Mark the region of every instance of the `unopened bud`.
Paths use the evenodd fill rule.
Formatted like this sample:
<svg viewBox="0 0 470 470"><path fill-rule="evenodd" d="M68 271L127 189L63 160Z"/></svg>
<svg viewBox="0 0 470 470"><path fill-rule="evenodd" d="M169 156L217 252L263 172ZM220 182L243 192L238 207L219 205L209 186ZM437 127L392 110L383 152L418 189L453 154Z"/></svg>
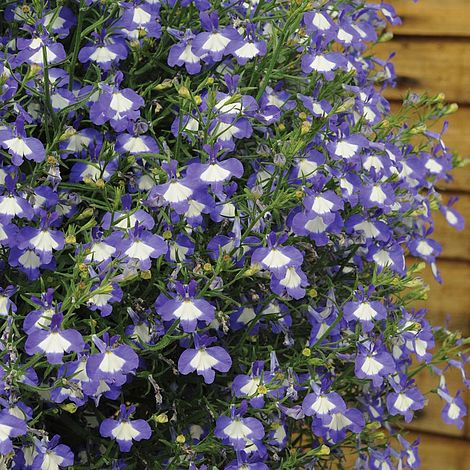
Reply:
<svg viewBox="0 0 470 470"><path fill-rule="evenodd" d="M445 110L444 114L447 115L453 114L457 112L459 108L459 106L457 103L453 103L449 105L448 105Z"/></svg>
<svg viewBox="0 0 470 470"><path fill-rule="evenodd" d="M316 289L314 288L312 288L308 290L308 293L309 297L313 298L317 297L318 293Z"/></svg>
<svg viewBox="0 0 470 470"><path fill-rule="evenodd" d="M152 275L150 270L144 270L140 272L140 277L144 280L150 280L152 277Z"/></svg>
<svg viewBox="0 0 470 470"><path fill-rule="evenodd" d="M427 127L425 124L421 124L419 125L414 127L410 130L410 134L415 135L424 133L427 129Z"/></svg>
<svg viewBox="0 0 470 470"><path fill-rule="evenodd" d="M161 90L165 90L172 87L172 81L168 79L165 79L163 82L155 86L155 90L159 91Z"/></svg>
<svg viewBox="0 0 470 470"><path fill-rule="evenodd" d="M76 412L78 408L76 404L72 403L68 403L64 404L60 404L59 407L63 410L67 412L72 414Z"/></svg>
<svg viewBox="0 0 470 470"><path fill-rule="evenodd" d="M77 220L81 220L86 218L90 218L93 214L93 208L86 208L82 213L77 216Z"/></svg>
<svg viewBox="0 0 470 470"><path fill-rule="evenodd" d="M185 443L186 441L186 439L184 435L181 434L177 436L175 440L176 440L177 443L181 445Z"/></svg>
<svg viewBox="0 0 470 470"><path fill-rule="evenodd" d="M190 99L191 98L191 94L189 89L187 87L183 86L181 86L178 90L178 95L186 99Z"/></svg>
<svg viewBox="0 0 470 470"><path fill-rule="evenodd" d="M65 130L62 134L59 139L59 141L63 141L68 139L77 133L77 130L74 128L70 126L65 129Z"/></svg>
<svg viewBox="0 0 470 470"><path fill-rule="evenodd" d="M155 422L159 424L164 424L168 422L169 421L168 417L166 413L162 413L154 417Z"/></svg>
<svg viewBox="0 0 470 470"><path fill-rule="evenodd" d="M330 455L330 448L324 444L320 447L318 454L319 455Z"/></svg>
<svg viewBox="0 0 470 470"><path fill-rule="evenodd" d="M384 43L382 42L387 42L392 40L394 36L392 32L388 31L387 31L379 38L379 42Z"/></svg>
<svg viewBox="0 0 470 470"><path fill-rule="evenodd" d="M311 127L311 122L307 121L303 121L301 127L301 134L305 134L308 133Z"/></svg>
<svg viewBox="0 0 470 470"><path fill-rule="evenodd" d="M310 357L311 355L311 349L309 348L304 348L302 351L302 355L306 357Z"/></svg>

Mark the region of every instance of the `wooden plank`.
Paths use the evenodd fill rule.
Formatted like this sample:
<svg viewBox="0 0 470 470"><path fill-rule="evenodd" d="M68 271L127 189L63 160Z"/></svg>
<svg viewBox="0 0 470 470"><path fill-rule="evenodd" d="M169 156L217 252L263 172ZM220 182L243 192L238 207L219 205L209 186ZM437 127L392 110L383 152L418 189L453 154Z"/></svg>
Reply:
<svg viewBox="0 0 470 470"><path fill-rule="evenodd" d="M442 259L438 261L438 268L440 269L443 280L442 284L437 283L433 277L430 269L428 266L420 275L430 287L427 300L415 302L415 308L425 308L429 309L429 318L434 326L443 326L447 324L448 328L453 331L461 331L463 335L470 336L470 263L455 261L451 261Z"/></svg>
<svg viewBox="0 0 470 470"><path fill-rule="evenodd" d="M392 41L380 44L374 48L374 52L383 59L387 59L392 52L396 52L396 56L393 61L395 65L398 78L398 87L387 89L385 93L386 97L393 99L401 99L409 89L421 93L427 92L433 94L444 93L449 101L470 104L470 40L466 40L439 38L397 37Z"/></svg>
<svg viewBox="0 0 470 470"><path fill-rule="evenodd" d="M470 261L470 194L464 194L459 196L459 200L454 206L463 216L466 221L466 226L464 230L458 231L449 225L441 213L434 212L434 216L436 223L435 231L430 238L436 239L441 244L443 249L441 258ZM447 203L452 194L443 194L443 201Z"/></svg>
<svg viewBox="0 0 470 470"><path fill-rule="evenodd" d="M470 37L470 2L467 0L427 0L414 3L409 0L389 0L388 3L392 4L403 21L402 25L393 28L393 32L398 35L442 36L449 36Z"/></svg>
<svg viewBox="0 0 470 470"><path fill-rule="evenodd" d="M467 440L423 433L410 433L406 438L410 443L419 436L421 440L419 448L419 453L421 460L421 468L424 470L468 470L470 459L470 444Z"/></svg>
<svg viewBox="0 0 470 470"><path fill-rule="evenodd" d="M439 133L445 120L449 121L449 126L443 138L444 141L451 151L455 152L463 159L470 159L470 106L461 106L457 113L447 116L443 119L428 122L429 129ZM453 170L452 173L454 180L449 183L445 183L439 184L442 188L466 192L470 192L470 165ZM401 102L397 101L392 101L392 113L399 113L401 106ZM412 116L408 122L413 122Z"/></svg>

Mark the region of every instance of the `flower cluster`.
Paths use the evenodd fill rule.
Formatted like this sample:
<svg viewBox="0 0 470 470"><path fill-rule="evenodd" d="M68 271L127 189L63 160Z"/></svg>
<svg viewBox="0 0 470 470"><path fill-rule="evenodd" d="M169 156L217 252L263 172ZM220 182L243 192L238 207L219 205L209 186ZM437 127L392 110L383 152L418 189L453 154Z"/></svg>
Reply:
<svg viewBox="0 0 470 470"><path fill-rule="evenodd" d="M427 402L414 377L424 368L438 375L435 391L443 400L443 420L461 427L466 410L460 394L451 395L444 380L449 366L461 370L466 386L464 338L429 324L424 311L416 311L411 303L425 291L416 274L423 263L405 264L407 254L430 265L439 281L436 259L442 248L432 237L435 213L460 231L463 218L441 198L435 184L450 180L449 171L458 163L438 132L429 131L426 124L453 111L440 97L409 95L405 112L420 110L420 122L408 123L402 114L392 115L381 90L394 84L393 63L376 58L375 49L387 36L386 25L400 23L391 6L362 0L128 0L23 1L0 4L0 441L1 467L19 469L118 469L129 468L208 469L331 468L332 463L356 458L356 468L417 468L417 442L408 443L401 430Z"/></svg>

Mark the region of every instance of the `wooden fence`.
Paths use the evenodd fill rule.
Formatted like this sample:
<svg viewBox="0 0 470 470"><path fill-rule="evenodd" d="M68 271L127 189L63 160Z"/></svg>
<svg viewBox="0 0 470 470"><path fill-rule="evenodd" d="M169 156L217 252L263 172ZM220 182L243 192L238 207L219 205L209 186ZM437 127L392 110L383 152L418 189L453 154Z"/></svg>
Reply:
<svg viewBox="0 0 470 470"><path fill-rule="evenodd" d="M400 100L409 89L418 92L445 93L447 101L459 103L459 111L448 118L450 126L444 140L451 149L457 151L462 157L470 158L470 0L421 0L417 3L407 0L388 0L396 9L403 21L402 25L392 29L395 36L393 40L377 47L378 54L385 58L392 52L397 52L394 61L398 78L398 87L388 91L387 95L395 108L400 107ZM429 271L422 275L431 287L428 300L421 304L429 309L434 324L443 324L449 315L448 325L452 329L458 329L465 335L470 335L470 166L455 172L454 181L443 188L446 198L456 194L461 198L456 207L466 218L467 228L461 232L457 232L447 226L443 218L439 217L436 237L444 249L438 263L444 281L441 286L434 281ZM422 468L426 470L442 469L449 470L470 470L470 418L468 418L463 429L443 425L440 415L443 404L439 398L431 397L430 406L410 428L422 438ZM421 379L421 386L429 391L437 385L436 377L427 376ZM454 372L448 379L451 389L461 388L460 374ZM467 390L465 398L470 409L470 394Z"/></svg>

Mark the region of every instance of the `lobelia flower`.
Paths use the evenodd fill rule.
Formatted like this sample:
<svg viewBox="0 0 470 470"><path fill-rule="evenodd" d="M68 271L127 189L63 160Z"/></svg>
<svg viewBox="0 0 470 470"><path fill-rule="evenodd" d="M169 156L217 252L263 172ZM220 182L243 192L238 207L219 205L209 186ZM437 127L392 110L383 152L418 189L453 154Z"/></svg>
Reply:
<svg viewBox="0 0 470 470"><path fill-rule="evenodd" d="M65 240L64 233L59 230L53 230L50 226L56 222L59 218L57 213L49 214L42 210L39 211L40 221L40 228L28 227L24 227L20 230L18 248L22 250L31 249L41 257L41 263L46 264L51 263L53 256L53 251L62 250L64 246Z"/></svg>
<svg viewBox="0 0 470 470"><path fill-rule="evenodd" d="M161 317L165 321L179 320L179 324L184 332L191 333L197 329L197 323L200 321L207 323L207 324L213 321L215 317L215 307L205 300L196 297L197 293L196 288L198 283L192 279L187 285L183 285L180 281L175 281L175 287L177 294L176 298L167 301L155 308L157 312Z"/></svg>
<svg viewBox="0 0 470 470"><path fill-rule="evenodd" d="M166 254L168 250L167 242L160 236L154 234L140 226L136 223L135 228L127 231L127 238L122 240L119 244L119 249L122 254L128 258L137 260L139 268L143 270L148 270L151 266L151 259L156 258Z"/></svg>
<svg viewBox="0 0 470 470"><path fill-rule="evenodd" d="M398 414L404 416L405 421L408 423L412 421L415 411L423 409L425 405L425 399L419 389L410 383L401 388L399 385L395 385L396 391L388 394L386 400L388 412L393 416ZM394 385L393 381L390 382Z"/></svg>
<svg viewBox="0 0 470 470"><path fill-rule="evenodd" d="M278 295L282 295L285 293L297 300L302 298L307 294L305 289L309 284L309 283L305 274L299 267L291 266L285 269L284 277L279 278L275 276L271 277L270 287L272 291Z"/></svg>
<svg viewBox="0 0 470 470"><path fill-rule="evenodd" d="M194 194L194 184L186 177L180 179L177 169L177 161L173 160L167 163L162 164L162 168L168 173L168 182L154 187L149 193L148 198L149 205L154 203L151 202L159 197L163 199L163 203L168 205L179 214L183 214L189 210L189 202Z"/></svg>
<svg viewBox="0 0 470 470"><path fill-rule="evenodd" d="M260 56L261 57L266 55L267 49L266 41L256 39L256 26L252 23L246 23L246 38L239 40L235 39L230 42L226 49L226 53L234 56L236 59L239 65L245 65L248 61Z"/></svg>
<svg viewBox="0 0 470 470"><path fill-rule="evenodd" d="M118 344L119 336L111 336L107 333L105 333L102 340L93 335L93 341L100 352L90 355L87 361L86 370L87 375L93 380L97 381L102 380L117 385L122 385L127 379L127 374L134 374L138 366L139 360L138 356L129 346L122 344Z"/></svg>
<svg viewBox="0 0 470 470"><path fill-rule="evenodd" d="M89 151L91 153L96 153L96 149L101 149L103 140L102 134L95 129L91 128L86 128L78 130L74 127L70 127L65 130L63 137L64 137L59 144L61 151L61 157L66 158L70 155L85 157ZM74 126L78 126L78 123L74 123Z"/></svg>
<svg viewBox="0 0 470 470"><path fill-rule="evenodd" d="M327 381L323 381L321 385L311 382L311 386L314 392L306 395L302 403L302 409L306 416L314 416L325 419L332 415L334 413L346 411L346 404L340 395L335 392L325 392L329 385Z"/></svg>
<svg viewBox="0 0 470 470"><path fill-rule="evenodd" d="M137 120L140 116L139 108L144 107L144 100L136 92L129 88L120 89L119 86L123 78L122 72L118 72L115 77L114 86L106 85L101 85L101 93L97 101L93 103L90 109L90 120L97 125L102 125L109 121L111 125L116 132L120 132L128 128L130 123Z"/></svg>
<svg viewBox="0 0 470 470"><path fill-rule="evenodd" d="M212 384L215 378L214 369L220 372L228 372L232 364L232 359L225 349L219 346L206 347L216 340L208 336L201 337L195 335L193 336L195 349L186 349L181 355L178 361L178 369L181 374L186 375L195 371L198 375L202 375L206 384Z"/></svg>
<svg viewBox="0 0 470 470"><path fill-rule="evenodd" d="M242 164L237 158L231 158L221 161L217 160L217 155L220 149L218 145L212 147L208 145L204 145L203 148L209 157L209 163L194 163L188 166L187 171L187 178L190 180L195 180L200 184L207 185L211 185L215 191L220 191L223 183L233 177L240 178L243 176L244 169Z"/></svg>
<svg viewBox="0 0 470 470"><path fill-rule="evenodd" d="M40 441L36 439L35 442L35 446L34 450L36 454L33 461L31 469L37 470L41 469L53 470L57 470L62 467L68 467L73 465L74 461L74 455L68 446L64 444L59 444L60 439L60 435L54 435L50 441L47 437Z"/></svg>
<svg viewBox="0 0 470 470"><path fill-rule="evenodd" d="M231 445L236 450L240 451L244 449L249 441L257 441L262 440L265 434L264 428L262 424L258 419L249 417L243 417L247 409L246 402L243 402L239 409L238 409L232 404L230 416L221 416L217 419L214 434L225 443Z"/></svg>
<svg viewBox="0 0 470 470"><path fill-rule="evenodd" d="M168 251L166 255L166 260L176 262L187 262L191 259L189 258L194 252L195 244L189 238L182 234L178 234L175 241L171 240L168 242L169 246Z"/></svg>
<svg viewBox="0 0 470 470"><path fill-rule="evenodd" d="M127 410L125 405L121 405L117 420L109 418L101 422L99 429L101 436L110 438L116 440L122 452L129 452L133 444L133 441L139 441L145 439L150 439L152 433L149 425L144 419L131 420L130 417L136 412L136 406L130 406Z"/></svg>
<svg viewBox="0 0 470 470"><path fill-rule="evenodd" d="M411 444L407 441L399 434L397 438L400 443L402 448L401 454L401 458L409 467L413 469L420 468L421 464L420 459L418 453L418 448L420 441L419 437Z"/></svg>
<svg viewBox="0 0 470 470"><path fill-rule="evenodd" d="M330 33L335 33L337 26L327 11L316 10L304 13L303 20L307 33L311 33L320 34L326 36Z"/></svg>
<svg viewBox="0 0 470 470"><path fill-rule="evenodd" d="M58 12L53 10L51 11L47 11L44 17L44 24L48 29L50 31L58 35L62 38L69 36L70 28L76 24L76 20L75 16L73 12L70 8L66 7L59 7Z"/></svg>
<svg viewBox="0 0 470 470"><path fill-rule="evenodd" d="M93 294L88 299L86 303L88 308L92 311L99 311L101 316L104 317L111 315L113 308L111 304L121 302L124 293L117 283L113 283L102 287L100 283L90 289L90 294Z"/></svg>
<svg viewBox="0 0 470 470"><path fill-rule="evenodd" d="M445 401L445 405L442 410L441 415L443 421L447 424L455 424L461 430L465 422L461 419L467 415L467 408L464 401L461 396L461 391L458 391L455 397L451 396L446 386L441 382L437 390L438 395Z"/></svg>
<svg viewBox="0 0 470 470"><path fill-rule="evenodd" d="M187 72L192 75L198 74L201 70L201 58L193 52L193 48L192 43L195 37L191 30L187 29L184 34L172 28L168 28L167 31L173 36L180 40L179 42L170 47L167 62L171 67L177 66L181 67L184 66Z"/></svg>
<svg viewBox="0 0 470 470"><path fill-rule="evenodd" d="M8 316L12 313L14 313L17 311L17 307L15 303L10 298L16 293L17 289L14 286L10 285L4 288L0 288L0 316L4 317Z"/></svg>
<svg viewBox="0 0 470 470"><path fill-rule="evenodd" d="M37 65L43 67L45 58L49 66L56 63L64 61L66 58L66 53L64 47L61 43L55 42L49 37L46 35L41 36L36 36L31 39L18 38L18 47L19 51L12 64L13 68L16 68L20 66L24 63Z"/></svg>
<svg viewBox="0 0 470 470"><path fill-rule="evenodd" d="M322 425L318 430L318 434L322 435L325 438L333 443L337 443L341 441L345 438L347 429L357 434L361 432L365 425L364 417L360 411L354 408L351 408L341 411L334 412L326 418ZM317 432L315 421L312 425L312 430L314 434Z"/></svg>
<svg viewBox="0 0 470 470"><path fill-rule="evenodd" d="M7 410L2 410L0 413L0 452L3 456L13 451L13 445L11 439L20 436L27 434L27 426L24 420L12 415Z"/></svg>
<svg viewBox="0 0 470 470"><path fill-rule="evenodd" d="M25 249L23 250L15 246L11 248L8 260L11 267L16 267L21 271L25 273L29 280L34 280L39 278L40 274L40 268L52 270L56 267L55 258L51 258L50 263L42 263L41 258L33 249Z"/></svg>
<svg viewBox="0 0 470 470"><path fill-rule="evenodd" d="M274 378L273 374L264 371L264 361L255 361L252 365L252 369L250 375L238 374L234 379L232 385L232 391L236 397L246 397L250 399L250 405L254 408L263 408L265 401L265 394L270 393L268 389L270 383Z"/></svg>
<svg viewBox="0 0 470 470"><path fill-rule="evenodd" d="M12 157L12 164L19 167L23 162L25 158L39 163L45 159L45 150L41 141L33 137L27 137L24 125L25 120L23 116L19 116L16 121L14 129L0 129L0 143L3 148L7 150Z"/></svg>
<svg viewBox="0 0 470 470"><path fill-rule="evenodd" d="M25 344L25 350L30 356L36 353L45 354L47 359L50 364L61 364L64 353L76 352L77 353L82 351L84 347L84 342L80 333L73 329L60 329L63 320L63 316L60 312L53 315L48 329L36 329L29 334Z"/></svg>
<svg viewBox="0 0 470 470"><path fill-rule="evenodd" d="M337 69L345 66L345 60L342 54L334 52L330 52L324 53L320 51L313 51L303 55L301 64L302 70L305 74L310 74L314 71L324 76L326 80L330 81L334 79L335 75L334 71Z"/></svg>
<svg viewBox="0 0 470 470"><path fill-rule="evenodd" d="M457 201L457 198L450 198L447 205L441 205L440 208L441 213L443 214L447 222L456 229L460 231L464 229L465 225L463 217L451 206Z"/></svg>
<svg viewBox="0 0 470 470"><path fill-rule="evenodd" d="M46 292L42 294L40 298L33 296L31 297L31 301L39 307L39 308L28 313L25 318L23 324L23 329L28 335L37 329L47 330L50 326L52 318L55 314L60 312L61 303L57 304L54 303L54 289L48 288Z"/></svg>
<svg viewBox="0 0 470 470"><path fill-rule="evenodd" d="M132 198L130 195L126 195L121 198L122 205L124 212L116 211L112 213L108 212L103 216L101 227L105 230L108 230L112 227L124 230L133 229L138 225L138 226L147 230L152 230L155 225L155 220L149 213L142 209L132 210L131 208L132 202Z"/></svg>
<svg viewBox="0 0 470 470"><path fill-rule="evenodd" d="M391 355L380 342L374 343L368 342L358 345L358 353L355 360L355 373L357 378L364 379L370 379L375 387L379 387L383 382L383 378L396 372L396 365Z"/></svg>
<svg viewBox="0 0 470 470"><path fill-rule="evenodd" d="M92 228L92 241L87 247L85 244L84 248L88 248L89 251L85 258L85 262L90 263L94 263L101 267L105 267L111 260L117 256L117 245L122 238L122 234L116 231L107 236L104 236L104 231L97 227Z"/></svg>
<svg viewBox="0 0 470 470"><path fill-rule="evenodd" d="M196 35L192 43L192 49L194 53L206 62L219 62L227 52L227 48L232 41L236 40L240 41L242 38L235 28L228 26L224 27L219 30L219 20L216 12L207 13L205 12L200 14L201 26L209 32L202 32Z"/></svg>
<svg viewBox="0 0 470 470"><path fill-rule="evenodd" d="M426 238L419 238L412 240L408 243L408 247L412 255L423 259L429 263L434 262L437 256L441 253L442 249L441 245L437 241Z"/></svg>
<svg viewBox="0 0 470 470"><path fill-rule="evenodd" d="M89 388L87 385L89 385L91 380L86 373L86 363L87 357L82 355L78 360L68 362L59 368L57 375L62 378L62 386L55 387L50 394L50 399L56 403L62 403L66 400L69 400L78 406L84 405L88 399L87 395L91 395Z"/></svg>
<svg viewBox="0 0 470 470"><path fill-rule="evenodd" d="M73 165L70 171L69 181L76 183L90 181L96 182L100 179L106 182L109 181L112 176L117 169L118 165L117 159L114 159L107 162L94 159L90 161L82 162L78 162Z"/></svg>
<svg viewBox="0 0 470 470"><path fill-rule="evenodd" d="M209 128L209 134L220 146L229 150L234 150L235 146L235 142L234 139L241 139L248 138L253 134L253 129L248 119L243 117L240 118L229 115L222 115L211 121Z"/></svg>
<svg viewBox="0 0 470 470"><path fill-rule="evenodd" d="M78 56L78 60L82 63L93 62L97 64L103 71L109 71L112 66L127 58L128 53L128 49L123 38L117 37L110 34L108 36L106 29L104 29L99 33L92 33L91 36L95 41L93 45L86 46L80 49Z"/></svg>
<svg viewBox="0 0 470 470"><path fill-rule="evenodd" d="M261 247L256 249L251 256L251 264L254 265L258 263L264 268L270 271L277 277L282 279L285 273L285 269L292 266L295 267L300 267L303 261L303 257L301 252L293 246L281 246L288 238L288 234L283 234L278 237L272 231L267 238L268 248Z"/></svg>
<svg viewBox="0 0 470 470"><path fill-rule="evenodd" d="M326 146L329 151L332 158L337 159L351 160L352 161L356 160L359 155L361 150L369 146L369 141L363 136L359 134L353 134L346 137L339 138L339 139L328 144Z"/></svg>
<svg viewBox="0 0 470 470"><path fill-rule="evenodd" d="M355 300L349 301L343 306L344 318L349 322L360 322L364 332L368 333L372 330L376 321L382 320L387 317L387 311L384 305L379 301L370 300L370 297L374 290L374 286L369 286L366 292L364 287L360 286L354 295Z"/></svg>
<svg viewBox="0 0 470 470"><path fill-rule="evenodd" d="M141 135L137 134L133 135L128 133L122 133L117 136L115 147L115 150L119 153L128 153L132 155L147 154L158 154L159 150L158 146L154 138L149 135Z"/></svg>
<svg viewBox="0 0 470 470"><path fill-rule="evenodd" d="M145 37L158 39L161 35L161 26L159 20L160 1L154 1L154 2L138 3L126 3L122 5L124 9L121 20L118 22L118 26L121 26L121 31L130 39L136 40L142 37Z"/></svg>

